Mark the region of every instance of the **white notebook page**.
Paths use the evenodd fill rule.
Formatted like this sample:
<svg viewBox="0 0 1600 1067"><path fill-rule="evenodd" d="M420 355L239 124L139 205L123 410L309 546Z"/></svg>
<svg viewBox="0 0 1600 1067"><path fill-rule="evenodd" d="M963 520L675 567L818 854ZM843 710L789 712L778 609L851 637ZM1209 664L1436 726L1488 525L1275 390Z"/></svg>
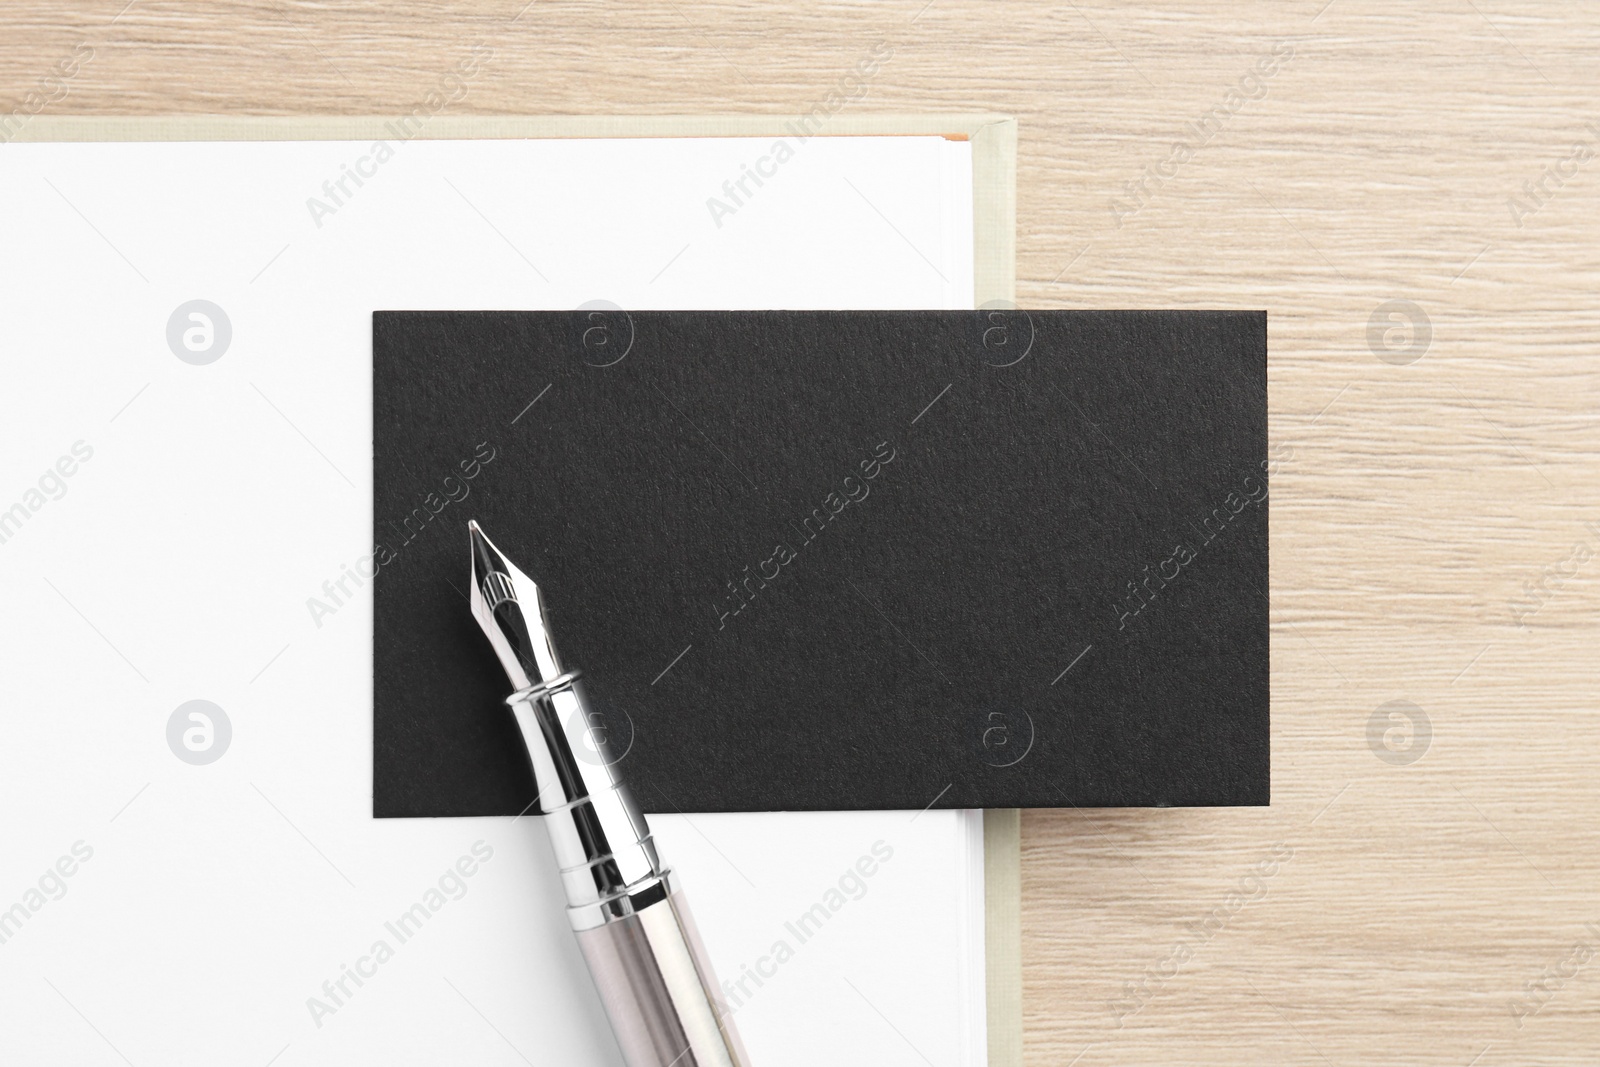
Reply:
<svg viewBox="0 0 1600 1067"><path fill-rule="evenodd" d="M212 143L22 144L0 145L0 193L8 228L0 259L0 711L0 991L0 1061L159 1064L620 1064L565 918L544 832L536 819L374 820L371 816L371 593L351 585L331 616L307 608L371 543L370 312L390 308L570 309L598 299L626 308L961 308L973 306L970 145L931 137L819 137L739 139ZM977 813L926 812L652 815L651 826L683 881L755 1066L831 1063L970 1065L984 1062L982 843ZM220 310L227 323L184 318L169 332L174 311L196 299ZM222 709L209 732L175 710L196 699ZM427 922L394 926L418 902Z"/></svg>

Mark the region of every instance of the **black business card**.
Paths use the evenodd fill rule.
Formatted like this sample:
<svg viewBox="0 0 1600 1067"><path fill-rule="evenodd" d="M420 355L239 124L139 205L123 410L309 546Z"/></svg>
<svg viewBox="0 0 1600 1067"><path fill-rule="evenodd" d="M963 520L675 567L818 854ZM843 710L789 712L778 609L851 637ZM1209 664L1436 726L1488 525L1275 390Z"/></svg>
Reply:
<svg viewBox="0 0 1600 1067"><path fill-rule="evenodd" d="M467 608L469 518L542 587L565 664L581 669L596 717L645 811L1267 804L1269 792L1268 542L1265 313L1184 311L646 312L601 308L570 312L377 312L374 317L374 814L381 817L518 814L536 793L505 698L507 681Z"/></svg>

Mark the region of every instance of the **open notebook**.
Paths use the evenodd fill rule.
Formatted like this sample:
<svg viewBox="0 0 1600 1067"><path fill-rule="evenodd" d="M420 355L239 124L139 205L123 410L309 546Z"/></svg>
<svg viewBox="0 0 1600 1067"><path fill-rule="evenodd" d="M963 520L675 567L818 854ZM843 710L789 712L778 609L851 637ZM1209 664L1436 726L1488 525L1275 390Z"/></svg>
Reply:
<svg viewBox="0 0 1600 1067"><path fill-rule="evenodd" d="M348 572L371 541L371 312L378 308L575 308L597 299L624 308L970 308L975 300L972 143L934 136L791 137L780 161L772 138L442 139L397 139L378 123L345 139L284 140L286 125L214 122L212 140L16 143L0 147L0 188L10 228L0 264L0 486L10 518L0 536L8 742L0 751L0 804L9 814L0 861L0 995L7 1007L0 1058L15 1063L121 1056L133 1063L619 1063L565 918L542 829L533 819L373 820L371 801L371 595ZM984 846L979 812L931 811L651 816L658 839L681 876L755 1065L919 1061L949 1067L985 1063ZM193 137L181 124L111 124L109 137ZM29 136L94 136L93 127L36 120Z"/></svg>

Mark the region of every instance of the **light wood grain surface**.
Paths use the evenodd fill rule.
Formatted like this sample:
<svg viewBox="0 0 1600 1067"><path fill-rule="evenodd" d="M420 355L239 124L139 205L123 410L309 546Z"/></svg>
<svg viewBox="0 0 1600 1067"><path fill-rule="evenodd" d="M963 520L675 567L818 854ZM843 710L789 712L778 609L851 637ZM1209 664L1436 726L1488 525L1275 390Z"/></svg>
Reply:
<svg viewBox="0 0 1600 1067"><path fill-rule="evenodd" d="M1281 464L1272 484L1273 804L1269 810L1028 811L1023 818L1026 1060L1030 1064L1593 1064L1600 1060L1600 724L1595 712L1600 560L1600 299L1600 5L1476 0L1249 3L893 3L824 5L584 3L463 0L414 4L11 0L0 11L0 113L40 106L45 114L385 114L410 110L478 41L494 51L451 112L500 114L795 113L809 109L880 39L893 46L855 112L995 111L1018 116L1018 293L1024 307L1264 307L1270 311L1270 427ZM1428 731L1390 715L1402 699ZM76 74L57 82L51 72L76 53Z"/></svg>

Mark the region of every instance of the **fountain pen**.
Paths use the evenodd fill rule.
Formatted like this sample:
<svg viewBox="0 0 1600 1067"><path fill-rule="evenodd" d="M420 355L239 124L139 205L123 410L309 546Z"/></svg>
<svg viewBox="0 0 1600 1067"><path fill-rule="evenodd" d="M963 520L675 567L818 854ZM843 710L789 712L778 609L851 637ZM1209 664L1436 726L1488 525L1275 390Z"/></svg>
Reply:
<svg viewBox="0 0 1600 1067"><path fill-rule="evenodd" d="M726 1006L714 994L719 987L681 891L661 859L646 822L621 778L607 739L585 702L577 671L565 668L553 642L541 589L500 553L474 521L468 523L471 548L470 610L494 649L514 691L506 701L520 729L538 791L534 803L546 826L568 902L567 913L628 1067L749 1067Z"/></svg>

